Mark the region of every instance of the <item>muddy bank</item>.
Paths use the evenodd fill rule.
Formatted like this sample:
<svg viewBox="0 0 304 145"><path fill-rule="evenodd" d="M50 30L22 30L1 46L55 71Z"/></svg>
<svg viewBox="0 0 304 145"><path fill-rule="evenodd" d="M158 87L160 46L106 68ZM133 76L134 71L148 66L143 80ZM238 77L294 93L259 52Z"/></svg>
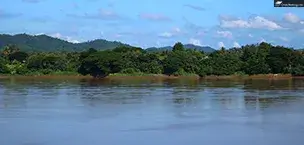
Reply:
<svg viewBox="0 0 304 145"><path fill-rule="evenodd" d="M156 74L154 75L144 75L140 76L132 75L121 75L123 76L115 75L110 75L106 77L100 79L114 79L112 80L121 79L205 79L209 80L228 79L285 79L300 78L304 78L300 76L296 77L289 74L269 74L253 75L249 76L245 75L236 75L220 76L216 76L212 75L212 76L199 77L198 75L182 76L172 76L174 75L169 76L169 75ZM18 76L0 75L0 79L10 78L25 79L36 79L34 78L41 79L89 79L94 79L94 78L90 76L74 75L49 75L29 76Z"/></svg>

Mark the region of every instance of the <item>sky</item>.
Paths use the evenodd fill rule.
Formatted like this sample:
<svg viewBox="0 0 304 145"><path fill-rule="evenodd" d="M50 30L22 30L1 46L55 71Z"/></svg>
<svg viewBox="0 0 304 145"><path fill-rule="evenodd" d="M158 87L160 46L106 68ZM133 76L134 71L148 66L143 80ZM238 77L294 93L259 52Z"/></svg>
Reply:
<svg viewBox="0 0 304 145"><path fill-rule="evenodd" d="M25 33L33 35L45 34L75 43L83 42L96 39L104 39L112 41L118 41L145 48L154 46L158 47L172 45L177 42L188 43L203 46L210 46L217 49L224 47L228 48L237 47L248 44L256 44L264 41L276 45L280 45L297 48L304 48L304 8L290 8L274 7L273 0L255 0L253 1L245 0L140 0L1 0L0 11L0 34L12 34Z"/></svg>

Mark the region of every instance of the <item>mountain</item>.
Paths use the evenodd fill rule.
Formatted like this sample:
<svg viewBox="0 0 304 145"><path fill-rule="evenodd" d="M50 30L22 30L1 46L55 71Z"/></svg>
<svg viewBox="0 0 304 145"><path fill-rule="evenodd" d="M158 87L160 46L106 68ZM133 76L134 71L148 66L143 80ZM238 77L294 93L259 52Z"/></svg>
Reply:
<svg viewBox="0 0 304 145"><path fill-rule="evenodd" d="M130 46L130 45L115 41L109 41L102 39L98 39L91 41L80 43L73 43L46 35L38 35L18 34L14 35L0 34L0 49L7 45L12 44L16 45L16 46L22 50L27 51L37 51L44 52L42 51L48 52L55 51L82 51L89 48L94 48L98 50L114 49L115 48L119 46ZM208 53L213 52L216 50L212 48L207 46L198 46L191 44L185 44L184 47L190 49L194 49ZM146 50L151 52L158 51L172 50L173 46L165 46L167 47L162 47L158 48L154 47L148 48Z"/></svg>
<svg viewBox="0 0 304 145"><path fill-rule="evenodd" d="M48 51L46 52L53 51L82 51L85 49L90 48L94 48L99 50L112 49L118 46L123 46L121 45L129 46L129 45L121 43L122 42L113 41L109 41L101 39L98 39L91 41L80 43L73 43L60 39L48 36L49 35L36 35L20 34L14 35L0 34L0 48L2 48L7 45L12 44L17 45L21 50L30 51Z"/></svg>
<svg viewBox="0 0 304 145"><path fill-rule="evenodd" d="M210 53L215 51L216 50L208 46L199 46L191 44L186 44L183 46L187 49L195 49L201 51L203 51L207 53ZM161 51L172 50L173 48L173 46L166 46L164 47L157 48L155 47L151 47L146 49L147 51L152 52Z"/></svg>

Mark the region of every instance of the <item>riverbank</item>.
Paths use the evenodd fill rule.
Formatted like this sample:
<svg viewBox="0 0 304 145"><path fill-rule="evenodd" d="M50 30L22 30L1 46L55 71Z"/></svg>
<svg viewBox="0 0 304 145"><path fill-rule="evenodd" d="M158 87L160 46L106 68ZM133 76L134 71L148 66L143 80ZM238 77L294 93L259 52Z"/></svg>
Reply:
<svg viewBox="0 0 304 145"><path fill-rule="evenodd" d="M289 74L270 74L250 75L237 75L217 76L214 75L201 77L199 76L194 74L181 76L176 76L170 75L172 76L160 74L143 74L139 75L129 74L112 74L102 79L204 79L211 80L232 79L283 79L300 78L304 78L304 77L298 76L293 76ZM0 79L11 78L27 78L56 79L93 79L92 77L87 75L88 76L77 75L73 74L69 75L59 74L61 75L55 74L52 74L48 75L0 75Z"/></svg>

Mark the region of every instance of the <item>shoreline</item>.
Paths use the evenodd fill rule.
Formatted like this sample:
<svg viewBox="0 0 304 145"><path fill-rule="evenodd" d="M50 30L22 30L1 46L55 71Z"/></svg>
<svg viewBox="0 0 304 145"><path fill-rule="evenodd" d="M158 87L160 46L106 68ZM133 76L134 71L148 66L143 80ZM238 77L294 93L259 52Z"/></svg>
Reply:
<svg viewBox="0 0 304 145"><path fill-rule="evenodd" d="M198 75L178 76L172 76L160 74L155 74L139 75L135 75L129 74L131 75L126 74L118 75L110 75L104 78L93 78L92 76L88 76L76 75L75 74L71 75L59 75L53 74L55 75L0 75L0 79L17 78L23 78L34 79L34 78L41 79L196 79L215 80L236 79L287 79L300 78L304 78L304 76L293 76L290 74L270 74L250 75L252 76L246 75L236 75L218 76L212 75L208 76L200 77Z"/></svg>

